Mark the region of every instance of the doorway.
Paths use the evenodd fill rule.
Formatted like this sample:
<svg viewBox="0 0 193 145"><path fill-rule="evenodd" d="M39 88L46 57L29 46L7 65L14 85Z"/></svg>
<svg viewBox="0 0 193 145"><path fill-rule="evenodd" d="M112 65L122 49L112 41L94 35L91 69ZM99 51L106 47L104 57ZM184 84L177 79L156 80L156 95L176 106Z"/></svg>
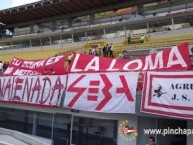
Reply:
<svg viewBox="0 0 193 145"><path fill-rule="evenodd" d="M182 120L166 119L158 119L157 126L158 129L166 129L165 131L167 130L168 132L169 133L164 136L162 135L157 135L157 145L186 145L186 135L184 134L174 134L175 129L176 130L178 131L180 129L187 129L187 121Z"/></svg>

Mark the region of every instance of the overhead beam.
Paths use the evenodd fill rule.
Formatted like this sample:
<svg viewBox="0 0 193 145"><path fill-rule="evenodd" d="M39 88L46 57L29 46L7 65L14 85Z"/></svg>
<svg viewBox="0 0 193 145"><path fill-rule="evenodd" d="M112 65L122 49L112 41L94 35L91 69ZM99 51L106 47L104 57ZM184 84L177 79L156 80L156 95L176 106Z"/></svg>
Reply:
<svg viewBox="0 0 193 145"><path fill-rule="evenodd" d="M60 3L60 5L62 4L63 7L68 10L69 13L58 16L54 16L50 18L51 17L47 18L43 18L42 20L42 18L38 20L36 20L36 23L48 22L51 21L65 19L69 18L82 16L87 15L93 13L97 13L101 12L108 11L115 9L119 9L121 8L133 6L138 5L142 3L147 3L156 1L154 0L127 0L129 1L124 1L120 3L121 2L114 4L109 5L106 7L99 7L95 9L91 9L78 12L74 12L68 7L64 4L65 3ZM24 25L32 24L31 23L31 21L27 22L23 22L15 24L10 24L9 27Z"/></svg>

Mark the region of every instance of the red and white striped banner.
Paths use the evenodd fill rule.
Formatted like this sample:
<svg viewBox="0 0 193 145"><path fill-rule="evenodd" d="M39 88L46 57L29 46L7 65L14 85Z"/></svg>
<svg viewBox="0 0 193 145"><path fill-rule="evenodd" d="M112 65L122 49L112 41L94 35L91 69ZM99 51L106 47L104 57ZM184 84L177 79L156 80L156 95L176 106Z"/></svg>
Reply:
<svg viewBox="0 0 193 145"><path fill-rule="evenodd" d="M193 119L193 72L187 71L185 72L148 72L145 77L145 80L143 89L142 100L141 111L144 112L148 113L161 115L180 118Z"/></svg>

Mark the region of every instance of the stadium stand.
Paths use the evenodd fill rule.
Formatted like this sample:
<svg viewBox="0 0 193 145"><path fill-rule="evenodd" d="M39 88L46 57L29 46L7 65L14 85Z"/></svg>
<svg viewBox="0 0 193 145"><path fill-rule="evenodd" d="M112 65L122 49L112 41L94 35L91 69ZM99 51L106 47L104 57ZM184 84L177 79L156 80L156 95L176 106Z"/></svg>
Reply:
<svg viewBox="0 0 193 145"><path fill-rule="evenodd" d="M161 50L187 41L191 46L193 43L193 25L192 21L193 15L192 11L193 7L193 0L170 0L157 1L153 0L121 0L123 1L115 0L81 0L77 1L69 0L43 0L38 2L18 7L2 10L0 12L0 22L5 23L2 29L0 39L0 61L7 62L11 61L14 57L29 60L38 60L73 52L79 52L88 54L92 49L96 49L98 55L103 56L102 51L103 47L107 45L113 44L113 56L117 58L124 50L128 50L133 58L145 56L156 50ZM132 118L133 116L122 114L115 115L110 114L90 113L82 111L60 108L47 108L35 106L29 106L5 103L0 105L0 127L3 127L51 139L54 145L125 145L129 143L123 140L118 134L119 125L123 118ZM156 124L162 127L165 125L177 127L181 126L183 127L188 125L192 128L191 121L175 119L165 118L161 116L147 115L139 111L137 115L139 130L141 125L147 127ZM161 145L174 145L178 143L181 145L192 145L192 137L187 137L182 135L177 137L175 136L163 138L158 136ZM144 145L148 137L139 132L139 139L130 145ZM137 94L137 102L139 103L141 98L140 90ZM11 35L5 35L6 29L10 31ZM141 36L144 36L144 41L141 43ZM139 110L140 106L139 104L135 107Z"/></svg>

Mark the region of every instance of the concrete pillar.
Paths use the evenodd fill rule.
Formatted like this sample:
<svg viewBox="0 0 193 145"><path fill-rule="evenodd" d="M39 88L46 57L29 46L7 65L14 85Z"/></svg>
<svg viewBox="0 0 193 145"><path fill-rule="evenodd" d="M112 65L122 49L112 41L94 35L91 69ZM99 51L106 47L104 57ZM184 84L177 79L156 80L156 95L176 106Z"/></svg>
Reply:
<svg viewBox="0 0 193 145"><path fill-rule="evenodd" d="M52 121L52 130L51 135L52 145L54 144L53 135L54 137L54 128L55 118L55 114L53 114Z"/></svg>
<svg viewBox="0 0 193 145"><path fill-rule="evenodd" d="M138 130L137 123L138 121L136 116L132 116L128 115L128 117L124 118L119 118L118 120L118 124L117 139L117 145L140 145L137 142L137 140L138 136L137 138ZM131 136L126 135L128 134L123 134L124 128L125 127L127 126L131 127L133 128L137 130L137 131L132 133Z"/></svg>
<svg viewBox="0 0 193 145"><path fill-rule="evenodd" d="M60 35L61 47L62 48L63 48L63 44L62 37Z"/></svg>
<svg viewBox="0 0 193 145"><path fill-rule="evenodd" d="M11 40L11 47L13 50L13 44Z"/></svg>
<svg viewBox="0 0 193 145"><path fill-rule="evenodd" d="M20 47L23 52L22 42L20 40Z"/></svg>
<svg viewBox="0 0 193 145"><path fill-rule="evenodd" d="M157 120L156 118L148 117L138 117L137 128L138 134L137 141L137 145L146 145L149 137L150 135L145 134L144 133L144 129L156 129L157 127ZM157 136L155 135L151 135L152 136L153 136L157 139ZM155 141L157 142L157 140Z"/></svg>
<svg viewBox="0 0 193 145"><path fill-rule="evenodd" d="M149 34L149 23L147 21L147 28Z"/></svg>
<svg viewBox="0 0 193 145"><path fill-rule="evenodd" d="M124 26L125 38L126 40L127 36L126 27Z"/></svg>
<svg viewBox="0 0 193 145"><path fill-rule="evenodd" d="M30 34L33 34L34 32L34 24L31 24L30 27Z"/></svg>
<svg viewBox="0 0 193 145"><path fill-rule="evenodd" d="M51 37L49 37L50 43L51 46L52 44Z"/></svg>
<svg viewBox="0 0 193 145"><path fill-rule="evenodd" d="M57 26L55 21L52 21L51 24L51 30L53 31L57 29Z"/></svg>
<svg viewBox="0 0 193 145"><path fill-rule="evenodd" d="M172 30L174 30L174 19L173 18L171 19L172 25Z"/></svg>
<svg viewBox="0 0 193 145"><path fill-rule="evenodd" d="M41 37L40 39L40 43L41 49L43 49L42 44Z"/></svg>
<svg viewBox="0 0 193 145"><path fill-rule="evenodd" d="M72 40L74 43L74 36L72 32L71 37L72 35Z"/></svg>
<svg viewBox="0 0 193 145"><path fill-rule="evenodd" d="M141 15L143 14L142 7L143 9L143 5L141 4L139 5L138 6L138 7L136 15L138 14Z"/></svg>
<svg viewBox="0 0 193 145"><path fill-rule="evenodd" d="M71 118L71 122L70 135L70 145L72 144L72 140L73 130L73 126L74 116L72 114Z"/></svg>
<svg viewBox="0 0 193 145"><path fill-rule="evenodd" d="M32 131L32 135L36 135L37 133L37 126L38 120L38 116L37 112L34 112L33 119L33 124Z"/></svg>
<svg viewBox="0 0 193 145"><path fill-rule="evenodd" d="M67 22L68 22L68 26L69 28L72 27L72 19L68 19Z"/></svg>
<svg viewBox="0 0 193 145"><path fill-rule="evenodd" d="M88 39L87 32L85 30L85 35L87 43L88 43Z"/></svg>
<svg viewBox="0 0 193 145"><path fill-rule="evenodd" d="M90 14L90 24L94 24L95 14L91 13L93 14Z"/></svg>
<svg viewBox="0 0 193 145"><path fill-rule="evenodd" d="M103 34L105 39L106 39L106 32L104 28L103 30Z"/></svg>
<svg viewBox="0 0 193 145"><path fill-rule="evenodd" d="M186 145L192 145L193 141L193 135L191 134L192 135L187 135L186 140L187 138L187 142ZM187 129L191 129L192 131L193 125L193 121L191 120L187 120Z"/></svg>
<svg viewBox="0 0 193 145"><path fill-rule="evenodd" d="M29 39L30 47L32 47L32 44L31 39Z"/></svg>

